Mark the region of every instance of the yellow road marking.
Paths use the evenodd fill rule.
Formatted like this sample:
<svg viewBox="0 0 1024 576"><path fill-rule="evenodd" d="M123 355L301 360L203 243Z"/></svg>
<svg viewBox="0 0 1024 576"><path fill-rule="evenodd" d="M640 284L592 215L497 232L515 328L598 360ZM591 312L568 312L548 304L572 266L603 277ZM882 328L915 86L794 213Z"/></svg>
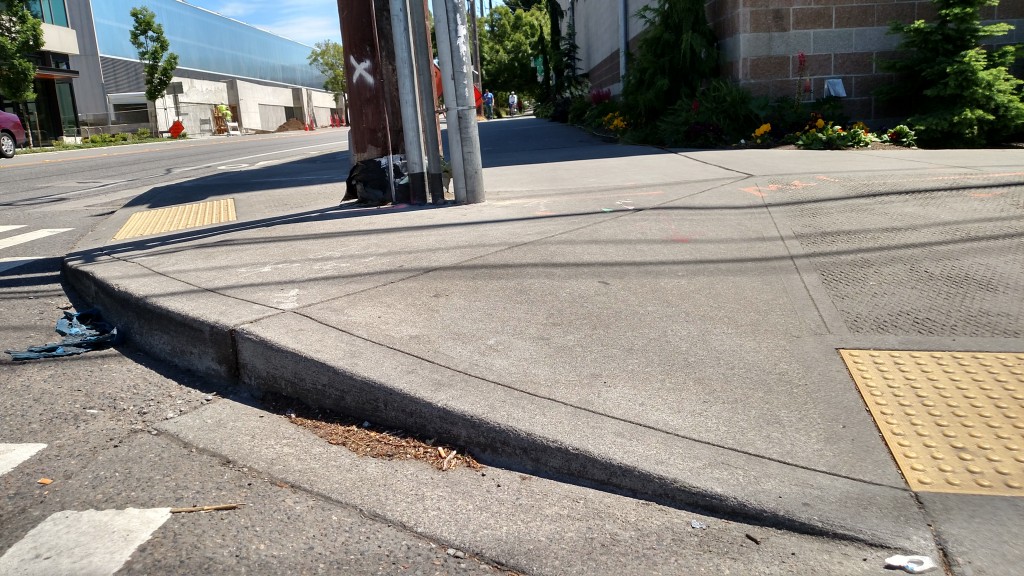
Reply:
<svg viewBox="0 0 1024 576"><path fill-rule="evenodd" d="M226 199L137 212L132 215L112 239L119 240L163 233L190 228L237 220L233 199Z"/></svg>

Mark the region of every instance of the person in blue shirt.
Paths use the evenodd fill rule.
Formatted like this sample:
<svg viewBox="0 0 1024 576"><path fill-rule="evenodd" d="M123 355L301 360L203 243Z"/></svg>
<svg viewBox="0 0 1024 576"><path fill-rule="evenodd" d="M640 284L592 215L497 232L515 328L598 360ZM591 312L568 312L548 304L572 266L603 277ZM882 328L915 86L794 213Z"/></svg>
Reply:
<svg viewBox="0 0 1024 576"><path fill-rule="evenodd" d="M488 120L493 119L494 96L489 90L485 90L483 97L483 101L484 115Z"/></svg>

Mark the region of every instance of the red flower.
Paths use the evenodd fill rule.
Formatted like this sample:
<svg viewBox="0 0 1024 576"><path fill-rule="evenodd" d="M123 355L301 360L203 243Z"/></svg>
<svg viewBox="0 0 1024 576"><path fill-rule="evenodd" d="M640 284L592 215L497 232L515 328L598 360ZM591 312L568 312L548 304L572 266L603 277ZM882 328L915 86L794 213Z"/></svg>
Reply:
<svg viewBox="0 0 1024 576"><path fill-rule="evenodd" d="M693 99L691 107L693 112L698 112L700 107L700 103L697 99Z"/></svg>
<svg viewBox="0 0 1024 576"><path fill-rule="evenodd" d="M806 57L804 53L799 51L798 56L798 63L800 67L802 67L806 66Z"/></svg>

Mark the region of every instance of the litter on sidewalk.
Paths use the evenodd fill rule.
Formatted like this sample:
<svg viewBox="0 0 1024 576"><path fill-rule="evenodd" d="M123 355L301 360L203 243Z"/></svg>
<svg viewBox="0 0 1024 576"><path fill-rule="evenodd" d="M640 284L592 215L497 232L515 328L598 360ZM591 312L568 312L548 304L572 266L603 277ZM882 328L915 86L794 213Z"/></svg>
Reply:
<svg viewBox="0 0 1024 576"><path fill-rule="evenodd" d="M69 356L106 348L116 343L118 336L117 329L104 321L99 311L94 308L78 313L63 311L64 317L57 321L55 331L63 337L60 342L30 347L24 351L5 350L15 361L19 361Z"/></svg>
<svg viewBox="0 0 1024 576"><path fill-rule="evenodd" d="M931 571L938 567L936 563L929 557L925 556L911 556L895 555L886 559L886 567L889 568L901 569L912 574L919 574Z"/></svg>

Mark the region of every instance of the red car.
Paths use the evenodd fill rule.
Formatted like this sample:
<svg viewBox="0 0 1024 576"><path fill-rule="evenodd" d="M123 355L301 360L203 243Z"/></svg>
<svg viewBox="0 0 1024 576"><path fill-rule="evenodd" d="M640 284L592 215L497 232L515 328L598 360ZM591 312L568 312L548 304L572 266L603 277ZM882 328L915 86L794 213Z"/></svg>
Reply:
<svg viewBox="0 0 1024 576"><path fill-rule="evenodd" d="M26 139L26 133L18 116L6 112L0 111L0 157L7 158L13 157L18 146L24 146Z"/></svg>

